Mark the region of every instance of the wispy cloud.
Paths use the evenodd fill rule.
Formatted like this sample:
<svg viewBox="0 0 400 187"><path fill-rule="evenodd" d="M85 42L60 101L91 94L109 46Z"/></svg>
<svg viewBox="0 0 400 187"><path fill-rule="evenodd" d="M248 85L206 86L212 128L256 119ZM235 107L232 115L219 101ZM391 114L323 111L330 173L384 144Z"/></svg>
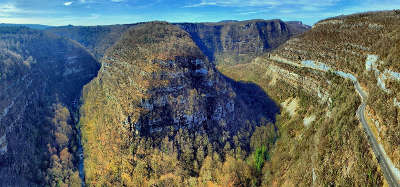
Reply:
<svg viewBox="0 0 400 187"><path fill-rule="evenodd" d="M238 14L243 15L247 15L260 13L256 11L250 11L248 12L241 12Z"/></svg>
<svg viewBox="0 0 400 187"><path fill-rule="evenodd" d="M280 9L279 12L283 14L288 14L296 12L295 10L291 9Z"/></svg>
<svg viewBox="0 0 400 187"><path fill-rule="evenodd" d="M69 2L65 2L64 5L66 6L70 6L72 3L70 0Z"/></svg>
<svg viewBox="0 0 400 187"><path fill-rule="evenodd" d="M274 6L282 4L277 0L249 0L245 1L239 0L202 0L201 2L184 6L184 7L189 8L195 7L212 6L232 7L237 7L256 6Z"/></svg>
<svg viewBox="0 0 400 187"><path fill-rule="evenodd" d="M216 5L214 6L219 5L215 2L206 2L205 1L195 4L187 5L183 7L188 8L199 7L206 6L211 6Z"/></svg>
<svg viewBox="0 0 400 187"><path fill-rule="evenodd" d="M362 4L357 6L353 6L346 8L341 11L344 14L348 14L360 12L369 11L375 11L386 10L399 9L400 7L400 1L398 0L382 0L378 1L370 0L364 0Z"/></svg>
<svg viewBox="0 0 400 187"><path fill-rule="evenodd" d="M43 11L35 10L28 10L20 8L14 5L16 4L9 3L5 3L7 4L0 4L0 16L3 17L8 17L14 15L34 14L38 14L43 13ZM46 11L47 13L51 13L53 11Z"/></svg>
<svg viewBox="0 0 400 187"><path fill-rule="evenodd" d="M232 7L247 7L278 6L302 5L314 6L315 7L330 6L334 5L341 0L201 0L200 2L183 6L187 8L196 7L211 6Z"/></svg>
<svg viewBox="0 0 400 187"><path fill-rule="evenodd" d="M14 4L8 3L6 4L4 4L0 5L0 13L18 13L22 11L22 10L17 8Z"/></svg>
<svg viewBox="0 0 400 187"><path fill-rule="evenodd" d="M400 0L0 0L0 22L29 23L36 23L54 25L63 25L67 24L80 25L114 24L121 23L132 23L140 21L162 20L174 22L210 22L228 19L240 20L251 19L272 19L295 20L301 20L308 24L312 24L320 20L325 18L342 14L349 14L366 11L396 9L400 8Z"/></svg>
<svg viewBox="0 0 400 187"><path fill-rule="evenodd" d="M320 6L307 5L305 5L299 8L302 9L300 10L312 12L320 11L324 8Z"/></svg>
<svg viewBox="0 0 400 187"><path fill-rule="evenodd" d="M101 16L98 14L92 14L87 18L90 19L97 19Z"/></svg>

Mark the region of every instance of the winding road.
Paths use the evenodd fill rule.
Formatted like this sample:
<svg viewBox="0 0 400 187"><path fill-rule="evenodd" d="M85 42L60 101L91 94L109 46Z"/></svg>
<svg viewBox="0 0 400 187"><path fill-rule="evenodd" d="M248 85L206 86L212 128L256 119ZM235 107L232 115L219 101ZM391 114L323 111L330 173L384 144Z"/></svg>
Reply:
<svg viewBox="0 0 400 187"><path fill-rule="evenodd" d="M355 81L354 83L356 90L359 94L362 100L362 104L359 107L357 111L357 115L365 130L376 157L377 158L383 172L384 176L386 179L390 187L400 187L400 185L397 181L395 176L394 171L392 171L388 163L389 162L386 157L372 132L365 119L365 110L366 106L367 96L363 90L362 89L358 81Z"/></svg>
<svg viewBox="0 0 400 187"><path fill-rule="evenodd" d="M396 169L393 165L390 159L386 154L382 145L379 144L376 139L365 119L365 111L367 99L367 94L363 90L360 85L357 78L354 75L333 69L325 64L320 62L315 62L310 60L304 61L300 64L291 61L280 57L272 56L271 59L281 63L284 63L292 66L304 68L308 68L324 72L331 71L343 78L351 80L354 84L356 90L361 98L362 102L358 109L356 113L362 125L366 132L374 153L380 165L385 178L390 187L400 187L399 181L398 170L396 179Z"/></svg>

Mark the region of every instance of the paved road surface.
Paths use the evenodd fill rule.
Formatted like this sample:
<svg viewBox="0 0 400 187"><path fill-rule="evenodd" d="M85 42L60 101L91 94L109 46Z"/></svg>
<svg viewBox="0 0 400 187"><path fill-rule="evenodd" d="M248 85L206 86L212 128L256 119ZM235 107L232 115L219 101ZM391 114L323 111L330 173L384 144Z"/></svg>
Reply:
<svg viewBox="0 0 400 187"><path fill-rule="evenodd" d="M357 111L357 115L364 128L367 133L369 141L370 141L371 145L380 165L384 175L390 187L400 187L400 185L396 180L395 176L391 170L384 155L379 147L379 145L376 139L368 125L365 119L365 112L367 97L363 90L361 88L358 82L354 82L355 87L362 99L362 103L359 107Z"/></svg>
<svg viewBox="0 0 400 187"><path fill-rule="evenodd" d="M329 70L342 77L346 79L352 80L357 91L362 99L362 103L359 107L357 111L357 115L365 130L368 136L369 141L373 149L375 155L380 165L384 175L390 187L400 187L400 185L395 176L394 171L392 171L384 154L374 136L365 119L365 110L366 106L367 96L359 84L358 80L354 75L340 71L332 69L332 68L324 64L319 62L309 61L303 61L302 64L295 63L283 58L278 57L274 57L273 60L293 66L298 67L304 67L326 72Z"/></svg>

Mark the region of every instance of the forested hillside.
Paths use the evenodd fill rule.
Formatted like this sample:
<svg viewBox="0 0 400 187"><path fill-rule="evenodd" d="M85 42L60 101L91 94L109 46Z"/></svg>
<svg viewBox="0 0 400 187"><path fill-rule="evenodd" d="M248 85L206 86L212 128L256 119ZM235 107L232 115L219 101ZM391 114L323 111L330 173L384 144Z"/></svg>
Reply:
<svg viewBox="0 0 400 187"><path fill-rule="evenodd" d="M3 88L0 105L2 112L0 146L3 177L2 184L39 185L79 185L86 173L88 184L160 184L227 184L233 180L235 184L260 184L259 173L267 151L276 139L274 121L279 109L257 85L234 81L218 73L213 64L214 58L207 58L194 40L194 33L189 34L175 26L164 23L139 23L141 24L86 27L67 26L47 28L44 32L13 25L1 27L1 84ZM257 54L276 47L293 35L306 30L305 26L298 23L290 32L285 23L257 20L217 26L224 27L224 38L232 38L223 51L234 54L241 40L257 40L261 47ZM245 33L244 27L251 27L254 34L237 41L236 37ZM178 170L163 169L153 173L156 168L168 166L163 164L176 164ZM86 87L83 98L79 99L82 87L96 75L96 79ZM106 120L93 126L92 122L104 118L118 120L117 125ZM159 159L159 154L171 162L154 164L153 159ZM80 128L83 132L85 152L80 149ZM244 50L240 56L253 56L252 50ZM238 47L250 47L255 42L246 42ZM98 59L103 63L97 77ZM233 170L224 175L219 175L223 170ZM108 104L99 105L98 100L105 100ZM85 169L78 155L85 159ZM245 173L239 173L242 167L247 168ZM80 103L85 103L79 115ZM30 143L22 144L27 137ZM134 179L132 172L139 174ZM120 106L116 113L114 106ZM78 125L81 113L83 118ZM116 145L124 146L118 150ZM109 106L114 107L107 113ZM218 48L214 50L222 55ZM6 172L12 177L5 177ZM12 135L21 131L18 136Z"/></svg>
<svg viewBox="0 0 400 187"><path fill-rule="evenodd" d="M95 56L97 60L100 60L106 52L106 50L116 43L120 38L125 31L132 26L134 26L137 24L128 24L126 25L120 25L98 26L69 26L55 27L47 29L46 32L52 33L65 38L73 40L77 42L83 46Z"/></svg>
<svg viewBox="0 0 400 187"><path fill-rule="evenodd" d="M353 74L360 80L361 86L365 88L369 96L368 107L368 115L375 130L381 141L397 168L400 168L400 137L399 112L400 106L398 102L400 98L398 94L400 89L400 68L399 44L400 40L400 14L396 11L385 11L383 12L377 12L363 13L346 16L336 17L318 22L310 32L290 41L279 50L272 52L271 57L280 56L298 63L307 60L323 63L336 69Z"/></svg>
<svg viewBox="0 0 400 187"><path fill-rule="evenodd" d="M399 65L400 23L400 11L383 11L341 16L320 21L311 28L299 22L285 22L277 20L224 21L216 23L181 23L153 22L122 25L80 27L68 26L47 28L43 31L13 26L0 27L0 186L144 186L388 186L386 167L382 167L382 159L394 161L390 168L400 168L400 127L398 123L400 103L399 89L400 73ZM378 155L371 145L372 140L361 123L359 110L367 104L364 115L385 156ZM360 90L364 90L367 96L363 96Z"/></svg>
<svg viewBox="0 0 400 187"><path fill-rule="evenodd" d="M276 125L281 135L271 153L271 159L265 166L264 180L266 185L298 185L302 186L319 185L357 186L362 185L380 186L386 184L380 164L384 158L380 157L376 158L365 130L357 119L356 112L360 103L359 97L351 80L358 79L362 87L368 95L366 116L370 127L395 167L399 168L399 137L398 111L399 107L397 97L399 80L397 76L399 61L397 50L398 36L398 23L400 16L397 11L386 11L384 12L370 12L332 18L318 22L311 30L302 35L291 39L276 50L254 59L250 64L231 66L223 66L219 68L224 74L237 80L247 80L261 86L276 101L282 104L282 113L278 119Z"/></svg>
<svg viewBox="0 0 400 187"><path fill-rule="evenodd" d="M247 63L253 58L263 53L274 49L295 35L301 34L310 29L310 26L305 25L300 22L284 22L280 20L250 20L244 21L209 23L174 23L178 26L189 33L196 44L211 61L218 63ZM117 25L103 26L71 26L55 27L47 29L47 32L53 33L63 37L77 41L91 52L99 61L103 56L107 49L117 42L122 35L128 28L137 26L144 23Z"/></svg>
<svg viewBox="0 0 400 187"><path fill-rule="evenodd" d="M81 182L78 169L78 161L79 135L74 123L80 117L76 115L78 103L82 87L96 75L99 65L93 57L77 44L71 41L39 31L23 27L0 27L0 166L0 186L56 186L66 184L73 186L80 186Z"/></svg>
<svg viewBox="0 0 400 187"><path fill-rule="evenodd" d="M103 65L97 78L85 87L84 91L80 125L82 130L85 159L86 182L90 185L163 186L179 186L215 184L226 185L255 185L260 183L257 176L266 157L266 153L276 139L274 121L279 109L257 85L235 82L219 74L186 32L168 23L155 22L145 24L129 29L116 44L106 54L103 59Z"/></svg>

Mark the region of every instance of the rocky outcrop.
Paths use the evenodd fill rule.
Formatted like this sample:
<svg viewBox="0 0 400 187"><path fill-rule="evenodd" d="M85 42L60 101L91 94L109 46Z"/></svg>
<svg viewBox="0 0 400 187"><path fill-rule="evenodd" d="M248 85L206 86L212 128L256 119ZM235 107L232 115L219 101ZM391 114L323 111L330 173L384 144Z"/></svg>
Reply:
<svg viewBox="0 0 400 187"><path fill-rule="evenodd" d="M219 63L249 63L251 59L265 52L276 48L293 36L307 31L309 27L304 25L300 22L290 22L286 23L280 20L248 20L250 21L232 22L204 23L183 23L175 24L188 32L199 47L210 60Z"/></svg>
<svg viewBox="0 0 400 187"><path fill-rule="evenodd" d="M69 26L53 27L46 29L46 33L47 32L66 38L73 40L77 42L86 48L89 52L93 54L97 60L100 60L106 52L106 50L116 43L120 38L125 31L132 26L137 24L127 24L125 25L120 25L98 26Z"/></svg>
<svg viewBox="0 0 400 187"><path fill-rule="evenodd" d="M207 57L212 61L232 63L247 63L251 61L251 58L255 57L265 52L276 48L295 35L301 34L310 29L310 27L301 23L296 21L288 22L284 22L280 20L250 20L248 21L225 21L214 23L177 23L175 24L189 33L191 37ZM103 57L107 49L116 43L120 38L130 27L134 27L144 23L119 25L101 26L92 26L88 27L78 26L51 27L45 31L67 38L71 39L76 41L86 48L99 60Z"/></svg>
<svg viewBox="0 0 400 187"><path fill-rule="evenodd" d="M85 87L84 91L81 124L84 142L86 176L89 184L105 184L110 181L99 180L99 176L110 176L115 181L124 181L109 168L121 168L119 161L116 157L126 159L140 155L140 152L129 152L127 148L140 146L139 142L150 139L154 147L160 146L159 142L166 137L173 138L179 132L183 130L190 132L189 137L194 139L195 134L203 134L214 147L209 149L221 150L227 142L233 141L232 137L236 135L241 130L251 133L262 118L272 122L279 109L260 88L255 85L235 82L221 75L193 41L190 35L178 27L165 23L155 22L141 25L126 32L117 44L112 47L102 60L103 66L97 78ZM125 163L125 167L134 167L137 163L133 160L131 164ZM248 145L248 140L243 140L243 145ZM122 183L112 183L112 185L119 185ZM120 174L124 176L135 177L130 175Z"/></svg>
<svg viewBox="0 0 400 187"><path fill-rule="evenodd" d="M278 50L271 52L271 56L277 55L289 60L298 64L305 62L323 62L328 66L338 71L342 71L355 76L365 88L369 99L368 104L377 114L384 129L380 134L384 143L385 148L392 160L399 160L400 156L399 120L399 114L393 103L400 88L398 76L399 69L398 62L400 58L399 53L400 32L397 26L400 22L399 15L394 11L381 11L377 12L369 12L331 18L321 21L314 25L312 29L304 34L290 40L283 45ZM396 167L400 167L398 163Z"/></svg>
<svg viewBox="0 0 400 187"><path fill-rule="evenodd" d="M285 22L288 26L292 36L294 36L302 34L307 31L311 29L312 27L308 25L303 24L301 21L289 21Z"/></svg>

